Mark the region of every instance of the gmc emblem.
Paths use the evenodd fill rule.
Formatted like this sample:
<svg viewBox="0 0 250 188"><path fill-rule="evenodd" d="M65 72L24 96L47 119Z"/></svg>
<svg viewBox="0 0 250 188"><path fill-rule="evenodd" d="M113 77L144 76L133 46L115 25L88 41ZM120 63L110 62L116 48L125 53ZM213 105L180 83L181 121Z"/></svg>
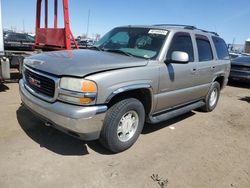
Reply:
<svg viewBox="0 0 250 188"><path fill-rule="evenodd" d="M28 79L30 84L39 88L41 87L40 82L40 81L35 79L30 76L29 77Z"/></svg>

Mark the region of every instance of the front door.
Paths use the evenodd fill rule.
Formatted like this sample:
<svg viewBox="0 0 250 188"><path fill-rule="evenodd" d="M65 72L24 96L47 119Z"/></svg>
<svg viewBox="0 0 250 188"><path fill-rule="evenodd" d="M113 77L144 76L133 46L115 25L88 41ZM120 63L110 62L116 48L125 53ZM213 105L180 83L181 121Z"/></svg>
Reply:
<svg viewBox="0 0 250 188"><path fill-rule="evenodd" d="M197 65L194 61L194 50L192 40L190 34L185 32L181 32L175 34L173 38L169 49L167 55L167 60L170 60L170 62L161 64L160 71L159 92L157 96L157 100L156 111L159 112L172 108L176 106L184 104L197 99L195 78L197 77ZM171 62L171 55L173 51L180 51L188 53L189 57L189 63L177 63Z"/></svg>

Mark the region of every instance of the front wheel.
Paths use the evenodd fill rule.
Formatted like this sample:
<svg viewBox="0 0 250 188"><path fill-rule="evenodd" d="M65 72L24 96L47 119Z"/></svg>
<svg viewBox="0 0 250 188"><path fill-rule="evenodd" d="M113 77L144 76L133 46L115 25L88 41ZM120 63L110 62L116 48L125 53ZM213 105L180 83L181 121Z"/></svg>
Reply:
<svg viewBox="0 0 250 188"><path fill-rule="evenodd" d="M115 153L123 151L129 148L135 143L139 136L143 128L144 123L145 119L145 112L143 104L138 100L134 98L128 98L130 99L125 99L117 103L111 107L108 111L104 120L103 126L100 137L100 141L106 148Z"/></svg>
<svg viewBox="0 0 250 188"><path fill-rule="evenodd" d="M206 112L210 112L214 110L218 102L220 94L220 85L219 83L215 81L211 86L209 91L206 97L205 102L205 106L201 108L201 110Z"/></svg>

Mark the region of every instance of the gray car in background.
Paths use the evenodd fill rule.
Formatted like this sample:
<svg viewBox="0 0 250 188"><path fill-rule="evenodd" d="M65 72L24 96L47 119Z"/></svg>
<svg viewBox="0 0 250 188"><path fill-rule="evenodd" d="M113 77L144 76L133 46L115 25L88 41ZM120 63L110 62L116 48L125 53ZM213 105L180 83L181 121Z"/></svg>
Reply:
<svg viewBox="0 0 250 188"><path fill-rule="evenodd" d="M201 30L191 26L162 24L150 26L127 26L114 28L99 40L95 45L88 49L80 50L52 52L35 55L25 59L24 63L23 78L20 82L20 94L24 105L50 125L64 132L80 139L89 140L99 139L104 146L113 152L121 152L134 144L142 131L145 121L149 123L158 123L198 108L209 113L215 108L219 99L220 91L227 83L230 70L230 62L226 44L216 33Z"/></svg>
<svg viewBox="0 0 250 188"><path fill-rule="evenodd" d="M250 56L241 56L243 57L238 57L232 60L231 65L231 69L229 77L230 80L235 81L239 81L247 83L250 83Z"/></svg>

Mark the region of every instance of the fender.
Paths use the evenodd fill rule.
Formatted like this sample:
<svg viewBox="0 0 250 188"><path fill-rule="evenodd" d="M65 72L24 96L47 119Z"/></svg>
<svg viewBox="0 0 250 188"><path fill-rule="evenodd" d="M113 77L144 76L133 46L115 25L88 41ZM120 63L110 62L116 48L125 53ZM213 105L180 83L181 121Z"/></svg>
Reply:
<svg viewBox="0 0 250 188"><path fill-rule="evenodd" d="M118 94L125 92L134 90L139 89L148 89L150 91L151 99L151 106L150 113L151 113L154 107L154 97L153 90L150 84L132 84L134 85L130 85L122 87L118 89L117 89L110 94L106 100L105 103L107 103L114 97Z"/></svg>

